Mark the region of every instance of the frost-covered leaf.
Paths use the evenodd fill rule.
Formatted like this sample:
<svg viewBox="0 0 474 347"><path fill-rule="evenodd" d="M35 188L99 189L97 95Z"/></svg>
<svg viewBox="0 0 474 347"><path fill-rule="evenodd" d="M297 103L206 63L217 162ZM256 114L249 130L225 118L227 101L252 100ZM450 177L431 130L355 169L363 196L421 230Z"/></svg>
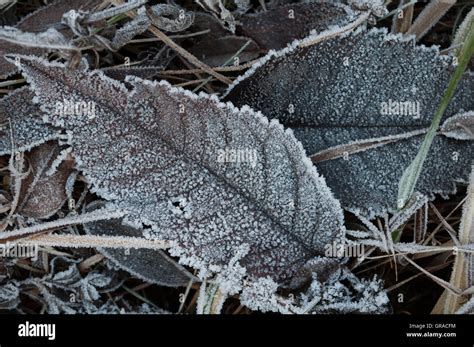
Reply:
<svg viewBox="0 0 474 347"><path fill-rule="evenodd" d="M102 1L98 0L90 0L86 1L82 0L58 0L40 8L23 18L17 25L19 29L30 32L41 32L46 30L59 24L64 13L72 9L82 10L91 9Z"/></svg>
<svg viewBox="0 0 474 347"><path fill-rule="evenodd" d="M0 39L0 53L2 57L0 57L0 78L4 79L13 74L17 71L14 64L7 62L4 58L4 54L37 54L39 55L45 53L45 50L40 48L23 47L20 45L16 44Z"/></svg>
<svg viewBox="0 0 474 347"><path fill-rule="evenodd" d="M119 18L128 12L136 9L144 4L147 0L138 0L125 3L121 5L115 6L96 12L88 12L80 10L72 9L62 15L61 23L70 29L77 37L90 44L93 44L99 48L105 48L115 51L129 42L133 37L146 31L150 24L150 20L144 15L139 16L127 22L118 29L112 28L113 36L111 41L100 33L99 28L103 27L105 21L114 18Z"/></svg>
<svg viewBox="0 0 474 347"><path fill-rule="evenodd" d="M76 284L81 280L81 276L79 271L77 267L77 264L73 263L73 264L68 265L67 269L61 271L57 271L53 268L50 274L46 275L45 277L53 286L64 287L72 286Z"/></svg>
<svg viewBox="0 0 474 347"><path fill-rule="evenodd" d="M107 286L111 283L112 279L108 276L102 273L96 272L89 272L87 276L80 281L79 284L84 300L92 302L100 298L99 290Z"/></svg>
<svg viewBox="0 0 474 347"><path fill-rule="evenodd" d="M115 263L121 268L136 277L151 283L169 286L184 286L188 284L191 279L198 280L184 268L178 264L164 252L160 250L138 249L117 249L103 248L99 251ZM84 227L87 233L94 235L107 236L118 236L143 237L143 230L124 225L120 220L111 220L84 224Z"/></svg>
<svg viewBox="0 0 474 347"><path fill-rule="evenodd" d="M275 294L278 288L278 284L270 278L260 278L246 286L240 296L240 300L241 304L253 310L264 312L279 312L285 314L291 313L290 307L291 303L290 300L286 300Z"/></svg>
<svg viewBox="0 0 474 347"><path fill-rule="evenodd" d="M162 30L170 32L179 32L184 30L190 27L194 20L194 13L185 11L181 8L177 6L168 4L159 4L154 6L150 7L151 11L148 11L148 16L152 24ZM139 16L144 16L146 13L146 11L141 9L137 12Z"/></svg>
<svg viewBox="0 0 474 347"><path fill-rule="evenodd" d="M20 301L19 296L20 292L17 284L12 281L0 286L0 310L7 310L16 308Z"/></svg>
<svg viewBox="0 0 474 347"><path fill-rule="evenodd" d="M26 151L47 141L59 138L59 133L54 130L52 126L45 124L41 119L43 114L38 105L34 104L32 100L34 95L32 91L26 87L11 92L0 100L0 155L10 154L12 150L22 152Z"/></svg>
<svg viewBox="0 0 474 347"><path fill-rule="evenodd" d="M209 31L205 35L205 37L212 37L216 38L224 36L229 35L229 31L227 31L215 17L209 14L201 12L196 12L194 16L194 22L190 28L192 32Z"/></svg>
<svg viewBox="0 0 474 347"><path fill-rule="evenodd" d="M444 124L442 125L440 130L443 135L447 137L453 138L459 140L474 140L474 111L468 112L456 115L446 120Z"/></svg>
<svg viewBox="0 0 474 347"><path fill-rule="evenodd" d="M301 39L308 35L312 31L321 32L329 29L335 26L342 26L347 24L352 21L359 12L353 10L348 6L338 3L323 2L321 3L316 2L314 3L298 3L281 6L271 10L242 16L238 21L242 23L237 27L237 33L251 38L256 41L262 50L280 49L285 47L289 43L296 39Z"/></svg>
<svg viewBox="0 0 474 347"><path fill-rule="evenodd" d="M0 48L2 55L10 53L27 53L39 55L53 51L57 52L62 56L70 56L72 51L76 49L70 40L57 30L53 28L49 28L47 31L37 33L25 32L15 27L0 27L0 40L1 48ZM7 77L16 71L13 65L9 63L2 57L0 63L0 78L5 78Z"/></svg>
<svg viewBox="0 0 474 347"><path fill-rule="evenodd" d="M35 33L25 32L19 29L14 27L10 27L6 26L0 28L0 40L5 41L23 46L30 47L39 47L41 48L58 47L66 49L68 48L71 49L72 47L67 40L60 32L53 28L51 28L43 32Z"/></svg>
<svg viewBox="0 0 474 347"><path fill-rule="evenodd" d="M121 47L125 45L136 36L145 32L149 28L150 24L150 20L145 16L140 17L140 16L128 22L123 26L116 31L110 46L113 50L117 50L121 48Z"/></svg>
<svg viewBox="0 0 474 347"><path fill-rule="evenodd" d="M260 114L246 107L239 109L204 94L198 95L172 87L166 82L152 82L133 77L126 80L135 86L130 93L123 84L105 77L100 71L68 70L62 64L50 63L35 57L21 57L23 73L37 94L37 99L47 116L46 120L68 132L75 159L95 192L129 213L129 222L152 224L153 230L148 236L173 242L171 254L180 257L180 261L191 266L207 270L226 264L244 244L248 244L249 252L240 262L250 277L270 276L280 283L288 280L311 258L324 254L325 245L334 242L343 242L344 230L340 206L292 134L275 121L270 122ZM65 115L57 111L57 104L63 100L66 94L71 102L89 102L95 104L96 116L91 118L86 114Z"/></svg>
<svg viewBox="0 0 474 347"><path fill-rule="evenodd" d="M148 0L133 0L129 1L120 1L113 3L111 7L104 6L100 6L99 10L92 13L83 11L80 13L75 13L76 11L70 12L74 14L73 16L78 15L83 19L85 23L96 23L116 17L132 11L137 9L146 4Z"/></svg>
<svg viewBox="0 0 474 347"><path fill-rule="evenodd" d="M425 130L429 125L454 69L452 58L439 55L437 49L415 46L411 39L400 36L387 35L385 30L373 29L339 37L305 47L298 47L300 42L295 42L290 48L271 53L230 87L225 100L232 101L238 106L247 105L271 117L276 118L283 124L293 129L296 137L302 142L308 154L318 158L328 150L334 151L346 148L347 154L343 150L331 160L317 161L318 171L324 175L330 188L346 208L359 209L364 213L372 215L395 209L397 205L397 185L404 170L417 153ZM474 152L472 141L463 141L443 136L436 136L416 189L425 194L439 193L446 195L455 191L455 182L466 182ZM451 117L474 109L474 75L468 71L464 76L444 116L444 121Z"/></svg>
<svg viewBox="0 0 474 347"><path fill-rule="evenodd" d="M66 160L62 157L60 148L56 142L47 142L31 150L27 155L27 160L29 165L27 169L28 174L22 182L22 190L19 199L18 211L21 215L38 219L48 218L57 212L62 206L66 200L67 196L66 191L66 183L73 170L73 160Z"/></svg>

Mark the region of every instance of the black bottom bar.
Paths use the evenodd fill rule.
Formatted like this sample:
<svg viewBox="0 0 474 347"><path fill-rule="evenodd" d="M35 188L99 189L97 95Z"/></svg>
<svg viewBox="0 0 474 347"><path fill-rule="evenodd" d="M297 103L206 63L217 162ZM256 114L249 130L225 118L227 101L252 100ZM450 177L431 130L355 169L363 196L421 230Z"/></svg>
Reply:
<svg viewBox="0 0 474 347"><path fill-rule="evenodd" d="M264 339L266 347L272 342L284 343L288 338L292 346L310 346L325 346L333 343L339 347L342 343L353 343L378 346L388 344L397 346L414 345L474 346L474 318L470 316L381 316L360 315L342 316L331 315L291 316L267 315L239 316L177 316L169 315L157 316L153 315L75 316L50 316L0 315L0 347L32 345L68 346L73 345L95 346L104 343L108 346L116 342L120 346L129 344L135 346L149 343L159 346L169 342L173 344L192 343L192 345L213 342L223 345L233 342L242 346L255 344L257 338ZM52 327L43 324L54 324L54 337ZM41 333L43 337L33 336Z"/></svg>

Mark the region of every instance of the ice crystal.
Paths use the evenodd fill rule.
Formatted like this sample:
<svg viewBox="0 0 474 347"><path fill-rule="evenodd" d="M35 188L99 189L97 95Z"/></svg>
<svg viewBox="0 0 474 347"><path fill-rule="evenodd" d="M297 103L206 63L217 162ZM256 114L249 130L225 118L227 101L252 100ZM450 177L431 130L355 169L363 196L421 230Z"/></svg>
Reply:
<svg viewBox="0 0 474 347"><path fill-rule="evenodd" d="M339 272L335 272L326 280L319 279L317 275L313 275L313 279L307 290L295 296L285 297L276 293L278 286L271 278L261 278L245 287L240 297L241 303L251 309L266 312L295 313L301 314L316 313L320 314L335 313L384 313L388 311L389 300L380 280L376 278L370 279L359 279L346 270Z"/></svg>

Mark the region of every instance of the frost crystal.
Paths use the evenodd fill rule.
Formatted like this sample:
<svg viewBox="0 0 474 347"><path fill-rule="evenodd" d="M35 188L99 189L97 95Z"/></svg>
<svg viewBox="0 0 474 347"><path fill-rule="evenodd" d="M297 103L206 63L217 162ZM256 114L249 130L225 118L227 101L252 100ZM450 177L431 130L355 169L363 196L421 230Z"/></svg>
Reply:
<svg viewBox="0 0 474 347"><path fill-rule="evenodd" d="M239 264L238 261L244 258L248 253L250 249L247 244L243 244L238 250L234 256L229 262L229 263L222 268L214 283L219 283L219 288L222 293L226 295L233 295L238 293L241 289L242 284L244 279L246 275L246 269Z"/></svg>
<svg viewBox="0 0 474 347"><path fill-rule="evenodd" d="M296 296L292 295L285 297L276 293L279 285L270 278L260 278L245 285L240 296L241 304L253 310L264 312L296 313L300 314L317 313L384 313L388 311L389 300L380 280L376 278L370 279L359 279L346 269L338 272L334 272L326 279L320 279L317 274L313 274L313 279L308 289Z"/></svg>
<svg viewBox="0 0 474 347"><path fill-rule="evenodd" d="M324 175L329 186L345 208L358 209L369 215L382 214L386 211L395 209L397 202L398 182L404 170L416 155L423 137L423 129L428 128L455 67L451 57L439 55L437 49L415 46L410 37L388 35L385 30L375 29L368 31L359 30L351 35L345 35L305 47L298 47L298 41L282 51L272 52L230 87L225 100L231 101L238 106L247 105L293 129L295 135L303 144L308 154L312 155L345 144L370 139L387 137L421 130L417 136L400 136L399 140L356 153L349 153L333 160L316 163L319 172ZM471 141L459 141L443 136L436 136L416 189L424 194L441 193L445 195L455 190L454 182L466 182L474 152L474 147ZM474 110L474 100L471 96L474 89L474 75L468 71L464 76L444 116L444 120L459 113Z"/></svg>
<svg viewBox="0 0 474 347"><path fill-rule="evenodd" d="M345 270L338 274L336 273L325 281L320 281L316 275L307 291L297 297L296 304L300 309L300 313L383 313L388 311L389 300L380 280L374 277L373 279L359 279L347 270Z"/></svg>
<svg viewBox="0 0 474 347"><path fill-rule="evenodd" d="M240 297L241 304L244 305L253 310L257 310L263 312L271 312L290 313L287 307L290 304L288 300L287 303L275 293L279 285L270 278L260 278L253 282L244 289Z"/></svg>

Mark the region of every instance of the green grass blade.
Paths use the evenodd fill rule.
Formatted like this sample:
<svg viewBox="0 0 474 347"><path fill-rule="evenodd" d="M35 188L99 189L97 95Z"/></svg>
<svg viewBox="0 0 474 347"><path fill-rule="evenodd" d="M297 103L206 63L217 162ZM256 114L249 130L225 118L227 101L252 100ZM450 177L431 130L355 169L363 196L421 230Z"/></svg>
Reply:
<svg viewBox="0 0 474 347"><path fill-rule="evenodd" d="M471 31L467 37L458 57L459 62L444 94L427 133L415 158L407 168L403 174L399 183L399 187L397 203L398 209L403 208L413 193L424 163L427 157L430 147L438 129L441 119L453 96L457 86L465 70L470 59L474 52L474 31Z"/></svg>

